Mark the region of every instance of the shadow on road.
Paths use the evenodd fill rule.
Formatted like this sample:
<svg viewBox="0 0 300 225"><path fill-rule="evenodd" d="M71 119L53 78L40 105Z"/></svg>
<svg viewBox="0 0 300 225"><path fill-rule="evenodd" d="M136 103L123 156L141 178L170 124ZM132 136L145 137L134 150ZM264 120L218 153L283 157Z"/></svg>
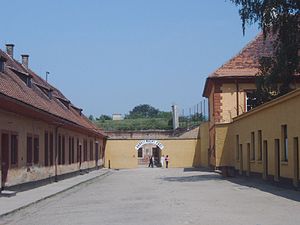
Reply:
<svg viewBox="0 0 300 225"><path fill-rule="evenodd" d="M295 190L291 187L285 187L279 186L273 183L268 182L256 177L240 177L242 176L236 177L224 178L219 174L208 170L203 168L185 168L183 172L199 172L199 175L184 176L168 177L160 178L165 181L170 182L197 182L213 180L217 180L222 181L222 180L230 182L235 185L233 187L242 190L253 188L265 192L278 196L291 200L295 201L300 202L300 192Z"/></svg>
<svg viewBox="0 0 300 225"><path fill-rule="evenodd" d="M254 177L233 177L229 178L223 178L223 179L235 184L242 188L244 187L250 188L254 188L259 190L265 192L291 200L295 201L300 202L300 192L295 190L290 186L279 186L278 184L274 183L270 183L269 181L265 181L261 179Z"/></svg>

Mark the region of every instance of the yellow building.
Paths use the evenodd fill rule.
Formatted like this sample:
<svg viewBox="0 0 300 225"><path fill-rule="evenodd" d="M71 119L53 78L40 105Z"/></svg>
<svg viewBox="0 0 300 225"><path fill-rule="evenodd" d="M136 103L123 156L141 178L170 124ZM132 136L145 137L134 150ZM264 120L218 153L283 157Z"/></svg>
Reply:
<svg viewBox="0 0 300 225"><path fill-rule="evenodd" d="M149 163L149 159L153 154L156 166L160 166L160 160L162 155L169 156L170 160L169 167L191 167L208 166L208 160L207 151L201 152L201 149L208 149L207 137L208 131L208 124L204 122L201 126L180 134L174 134L173 131L146 131L124 132L108 132L109 137L106 145L105 166L111 168L128 168L147 167Z"/></svg>
<svg viewBox="0 0 300 225"><path fill-rule="evenodd" d="M263 37L261 33L238 54L217 70L207 78L203 95L208 98L209 106L209 162L211 167L223 169L226 173L226 168L232 168L239 170L240 174L259 174L266 179L268 178L277 181L293 181L294 185L297 185L299 178L299 163L298 138L300 134L299 121L297 114L300 109L299 89L287 95L254 109L250 108L247 102L247 95L256 88L255 83L255 76L258 72L259 64L258 59L263 56L271 56L272 52L272 39L263 40ZM293 83L295 89L299 87L299 76L295 76Z"/></svg>
<svg viewBox="0 0 300 225"><path fill-rule="evenodd" d="M94 168L103 165L105 135L82 114L82 110L72 104L59 90L52 86L28 68L29 55L22 55L22 64L15 60L13 55L14 45L7 45L7 52L0 51L0 140L1 184L1 188L14 186L35 181L47 181L56 180L63 176L69 176L83 170Z"/></svg>

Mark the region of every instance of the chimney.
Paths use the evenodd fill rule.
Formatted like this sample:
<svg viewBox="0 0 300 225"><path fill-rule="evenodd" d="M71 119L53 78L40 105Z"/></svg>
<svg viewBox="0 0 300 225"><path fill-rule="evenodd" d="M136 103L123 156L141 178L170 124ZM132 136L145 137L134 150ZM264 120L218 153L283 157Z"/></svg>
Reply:
<svg viewBox="0 0 300 225"><path fill-rule="evenodd" d="M179 126L179 118L177 106L178 105L174 104L173 103L172 108L173 124L173 129L176 130Z"/></svg>
<svg viewBox="0 0 300 225"><path fill-rule="evenodd" d="M6 44L6 46L7 54L12 58L13 58L14 48L14 44Z"/></svg>
<svg viewBox="0 0 300 225"><path fill-rule="evenodd" d="M28 69L29 57L29 55L25 54L23 54L21 55L22 59L22 65L27 69Z"/></svg>

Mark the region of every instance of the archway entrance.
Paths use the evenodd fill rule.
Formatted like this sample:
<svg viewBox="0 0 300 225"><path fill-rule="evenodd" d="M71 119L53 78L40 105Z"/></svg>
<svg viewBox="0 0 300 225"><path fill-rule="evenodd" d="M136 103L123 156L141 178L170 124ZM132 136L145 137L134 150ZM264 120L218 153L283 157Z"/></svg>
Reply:
<svg viewBox="0 0 300 225"><path fill-rule="evenodd" d="M148 166L151 157L153 154L154 160L154 166L158 167L162 166L160 164L161 154L162 156L162 150L164 147L164 145L158 141L156 140L141 140L135 147L135 148L137 151L137 155L138 165L142 167L147 166Z"/></svg>

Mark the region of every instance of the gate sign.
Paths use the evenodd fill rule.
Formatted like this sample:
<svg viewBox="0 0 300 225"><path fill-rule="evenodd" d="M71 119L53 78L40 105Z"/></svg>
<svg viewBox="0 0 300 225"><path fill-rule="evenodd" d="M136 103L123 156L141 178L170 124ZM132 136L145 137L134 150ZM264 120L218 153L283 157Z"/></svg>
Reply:
<svg viewBox="0 0 300 225"><path fill-rule="evenodd" d="M135 147L136 151L137 150L143 146L147 144L151 144L155 145L161 149L161 151L164 147L164 145L157 140L143 140L139 142Z"/></svg>

